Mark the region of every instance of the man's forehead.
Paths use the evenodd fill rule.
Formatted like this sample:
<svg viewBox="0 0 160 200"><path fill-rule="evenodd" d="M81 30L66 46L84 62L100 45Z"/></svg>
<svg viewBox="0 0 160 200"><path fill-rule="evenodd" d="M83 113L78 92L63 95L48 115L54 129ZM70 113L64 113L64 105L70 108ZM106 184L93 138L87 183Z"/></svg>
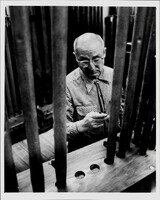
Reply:
<svg viewBox="0 0 160 200"><path fill-rule="evenodd" d="M96 48L92 49L94 48L90 49L77 49L76 52L76 56L80 58L80 57L83 58L81 57L86 58L90 58L93 57L91 58L95 57L100 56L98 57L102 56L103 52L103 50L99 48L98 49Z"/></svg>
<svg viewBox="0 0 160 200"><path fill-rule="evenodd" d="M79 49L92 49L96 47L97 48L102 48L103 46L102 41L99 40L101 39L94 37L81 37L83 38L78 38L77 41L76 48Z"/></svg>

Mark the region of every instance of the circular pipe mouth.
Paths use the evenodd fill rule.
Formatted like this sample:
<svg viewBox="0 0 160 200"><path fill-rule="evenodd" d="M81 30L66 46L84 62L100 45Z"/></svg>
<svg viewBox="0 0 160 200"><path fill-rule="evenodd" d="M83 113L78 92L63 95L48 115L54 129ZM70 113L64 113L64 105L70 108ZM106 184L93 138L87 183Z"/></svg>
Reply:
<svg viewBox="0 0 160 200"><path fill-rule="evenodd" d="M85 177L85 173L82 171L78 171L75 173L75 177L79 179L83 179Z"/></svg>
<svg viewBox="0 0 160 200"><path fill-rule="evenodd" d="M99 172L100 168L100 166L96 164L93 164L90 166L90 170L94 173L95 173Z"/></svg>

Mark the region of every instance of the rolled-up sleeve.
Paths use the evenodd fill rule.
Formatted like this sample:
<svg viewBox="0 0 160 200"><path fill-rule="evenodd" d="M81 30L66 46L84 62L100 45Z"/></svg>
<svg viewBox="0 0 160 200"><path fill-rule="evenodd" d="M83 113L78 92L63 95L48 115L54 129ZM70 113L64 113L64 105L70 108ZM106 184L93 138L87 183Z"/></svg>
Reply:
<svg viewBox="0 0 160 200"><path fill-rule="evenodd" d="M66 122L67 136L67 140L74 137L78 134L79 134L77 127L76 121L75 123L73 117L74 113L74 109L73 100L70 93L69 89L67 87L66 92Z"/></svg>

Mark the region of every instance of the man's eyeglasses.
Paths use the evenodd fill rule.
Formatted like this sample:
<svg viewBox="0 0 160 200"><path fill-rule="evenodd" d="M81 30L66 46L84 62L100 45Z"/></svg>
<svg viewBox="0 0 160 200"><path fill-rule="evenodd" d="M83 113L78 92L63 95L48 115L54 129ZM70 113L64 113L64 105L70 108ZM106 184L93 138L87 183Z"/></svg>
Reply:
<svg viewBox="0 0 160 200"><path fill-rule="evenodd" d="M78 61L80 60L76 59L79 64L83 67L88 67L89 66L91 62L95 65L97 65L101 64L103 59L105 58L103 57L96 57L98 58L88 60L84 60Z"/></svg>

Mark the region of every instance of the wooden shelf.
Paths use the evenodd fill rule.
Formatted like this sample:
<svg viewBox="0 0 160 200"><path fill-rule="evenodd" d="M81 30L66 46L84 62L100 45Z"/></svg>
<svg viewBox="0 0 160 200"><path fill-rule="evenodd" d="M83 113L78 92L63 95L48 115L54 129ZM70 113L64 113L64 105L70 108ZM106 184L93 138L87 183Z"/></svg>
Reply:
<svg viewBox="0 0 160 200"><path fill-rule="evenodd" d="M118 192L123 191L138 182L156 171L156 151L147 151L147 156L139 156L137 153L137 149L133 145L133 152L126 152L126 158L122 159L115 157L114 165L107 165L104 163L104 159L106 156L106 148L102 145L104 140L100 141L73 152L67 154L67 186L68 192ZM57 192L57 188L55 186L56 179L55 176L55 169L51 166L50 161L43 164L44 173L45 179L45 192ZM26 170L18 174L17 175L19 187L20 192L32 192L32 188L30 180L30 170ZM80 179L76 178L74 174L78 171L83 171L85 174L84 178ZM99 172L94 172L89 169L92 164L97 164L100 168Z"/></svg>

